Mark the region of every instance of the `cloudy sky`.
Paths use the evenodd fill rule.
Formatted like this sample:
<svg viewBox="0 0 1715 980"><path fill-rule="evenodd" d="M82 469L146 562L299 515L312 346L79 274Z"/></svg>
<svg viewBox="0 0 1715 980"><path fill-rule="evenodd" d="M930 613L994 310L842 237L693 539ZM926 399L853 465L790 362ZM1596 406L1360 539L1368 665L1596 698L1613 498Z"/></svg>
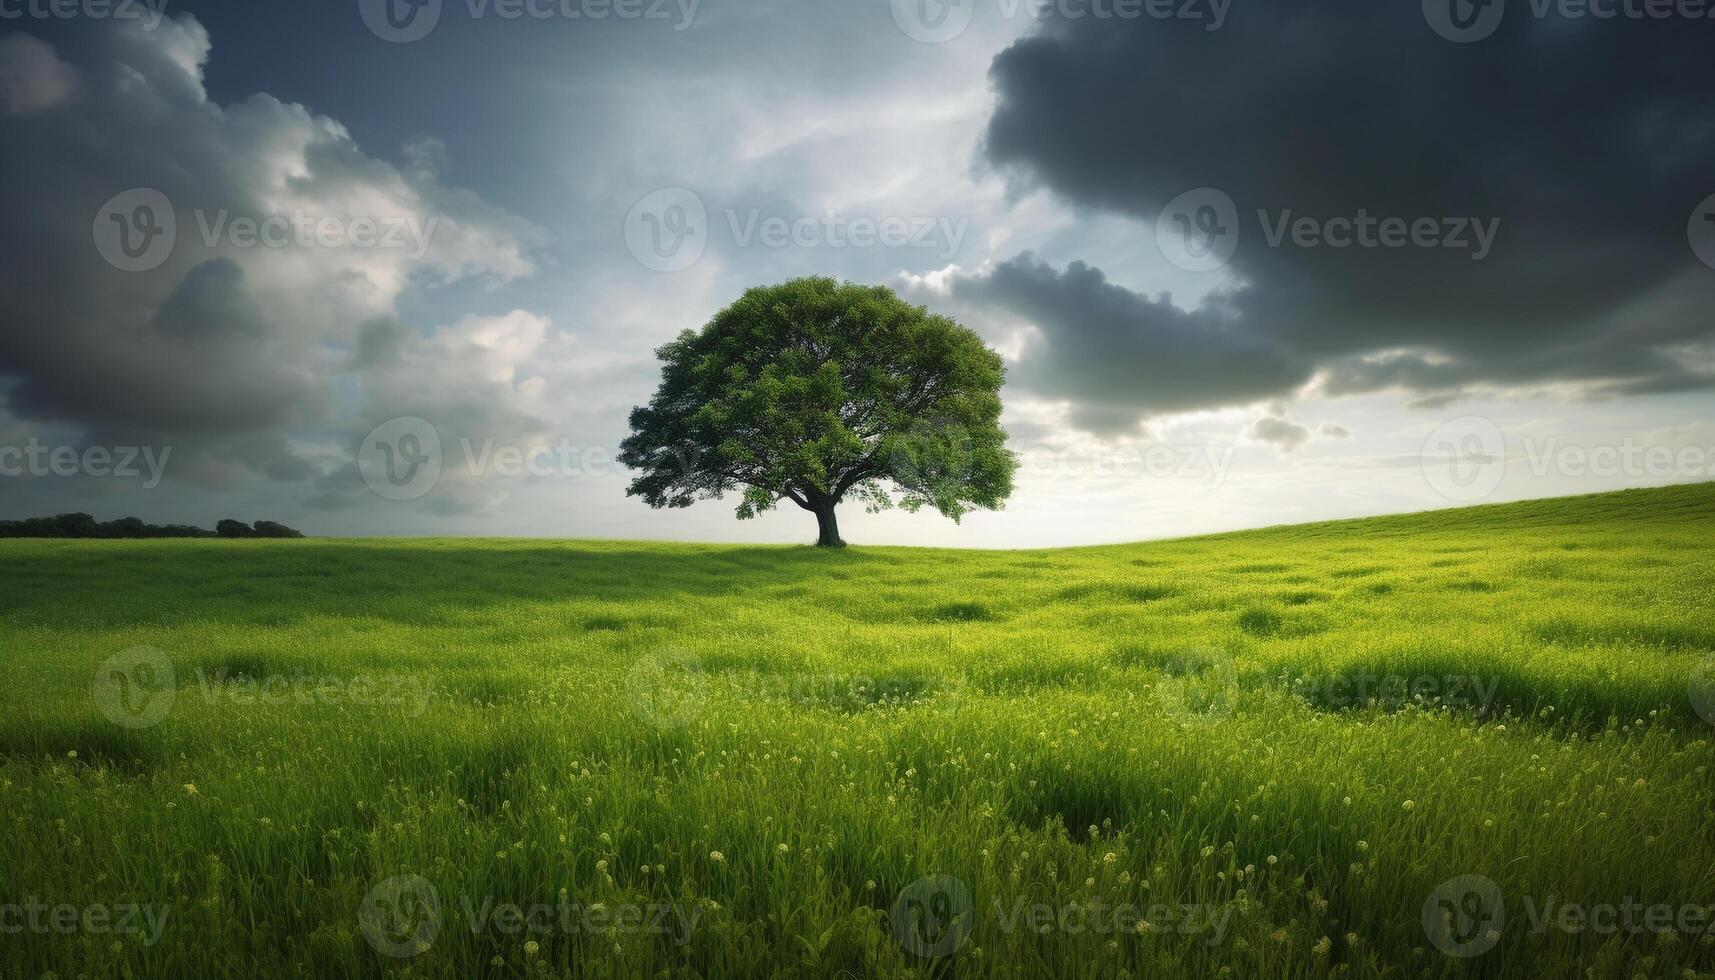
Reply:
<svg viewBox="0 0 1715 980"><path fill-rule="evenodd" d="M278 519L317 535L438 534L810 541L814 522L795 508L737 523L733 500L659 513L628 497L612 453L658 377L652 349L757 285L812 273L883 284L978 331L1009 360L1005 423L1024 464L1010 505L954 524L932 513L841 514L848 541L998 547L1089 543L1708 479L1715 470L1715 127L1706 69L1715 27L1702 0L1564 5L1523 0L1268 4L1221 0L311 0L287 4L121 0L0 1L0 518L72 511L210 526L221 517Z"/></svg>

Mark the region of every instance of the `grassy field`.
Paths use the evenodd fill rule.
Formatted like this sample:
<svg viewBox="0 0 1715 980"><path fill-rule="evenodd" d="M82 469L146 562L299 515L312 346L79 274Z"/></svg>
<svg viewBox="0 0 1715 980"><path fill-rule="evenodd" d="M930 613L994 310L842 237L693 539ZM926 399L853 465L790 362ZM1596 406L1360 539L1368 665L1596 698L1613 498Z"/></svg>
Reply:
<svg viewBox="0 0 1715 980"><path fill-rule="evenodd" d="M1029 552L731 547L544 541L0 542L0 644L7 665L0 728L0 968L7 976L840 977L1674 977L1715 975L1715 747L1714 484L1111 547Z"/></svg>

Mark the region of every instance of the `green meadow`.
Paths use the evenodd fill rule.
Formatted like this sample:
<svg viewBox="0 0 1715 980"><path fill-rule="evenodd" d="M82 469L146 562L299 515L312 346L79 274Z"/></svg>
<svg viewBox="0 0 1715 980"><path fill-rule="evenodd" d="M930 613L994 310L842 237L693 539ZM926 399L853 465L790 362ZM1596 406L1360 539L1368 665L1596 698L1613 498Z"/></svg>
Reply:
<svg viewBox="0 0 1715 980"><path fill-rule="evenodd" d="M0 821L0 972L17 977L1267 977L1690 977L1715 975L1715 676L1715 485L1696 485L1110 547L1008 552L852 547L845 550L532 540L0 541Z"/></svg>

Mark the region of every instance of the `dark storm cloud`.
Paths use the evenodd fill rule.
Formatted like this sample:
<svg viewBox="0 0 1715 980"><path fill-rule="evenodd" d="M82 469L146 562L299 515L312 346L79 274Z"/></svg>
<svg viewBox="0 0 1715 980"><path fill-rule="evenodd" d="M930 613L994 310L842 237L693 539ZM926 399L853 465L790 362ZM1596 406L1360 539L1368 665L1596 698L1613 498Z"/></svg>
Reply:
<svg viewBox="0 0 1715 980"><path fill-rule="evenodd" d="M1257 400L1296 388L1311 377L1307 366L1246 326L1239 314L1215 300L1190 313L1174 305L1168 297L1149 299L1107 281L1102 271L1074 262L1062 273L1026 254L1000 264L985 274L954 276L951 286L954 297L969 304L1002 308L1025 317L1041 332L1041 343L1030 348L1012 371L1013 381L1039 394L1073 401L1079 426L1105 435L1134 430L1140 415L1182 411Z"/></svg>
<svg viewBox="0 0 1715 980"><path fill-rule="evenodd" d="M1274 445L1284 452L1291 452L1310 439L1310 431L1308 427L1283 418L1272 416L1263 416L1252 423L1248 430L1248 435L1253 439Z"/></svg>
<svg viewBox="0 0 1715 980"><path fill-rule="evenodd" d="M1532 16L1532 6L1514 2L1494 36L1471 44L1452 44L1432 31L1417 3L1242 4L1218 33L1164 21L1057 20L998 55L991 69L999 100L987 133L988 159L1023 180L1045 186L1077 204L1128 214L1153 224L1171 199L1193 188L1218 187L1236 204L1239 240L1229 267L1240 287L1220 300L1219 312L1184 315L1187 328L1217 322L1227 334L1266 339L1295 370L1268 370L1245 353L1178 362L1165 399L1140 390L1129 402L1142 412L1194 401L1197 380L1230 402L1274 382L1283 394L1306 364L1327 369L1335 393L1397 387L1444 396L1469 384L1523 385L1566 380L1613 393L1707 386L1707 347L1715 322L1715 273L1697 262L1687 240L1688 218L1715 187L1715 104L1708 99L1707 74L1715 23ZM1118 298L1097 272L1073 268L1060 298L1089 321L1053 324L1049 343L1086 345L1048 355L1057 363L1098 362L1136 345L1137 319L1099 314L1129 307L1171 324L1175 315L1139 297ZM1443 240L1463 220L1465 247L1312 247L1267 241L1283 218L1354 218L1433 219ZM1496 221L1487 251L1476 247L1476 229ZM1146 364L1105 366L1109 378Z"/></svg>
<svg viewBox="0 0 1715 980"><path fill-rule="evenodd" d="M229 259L213 259L191 268L145 323L119 336L84 335L93 345L74 351L53 349L51 323L33 348L32 371L11 393L11 410L27 419L123 420L133 426L185 432L252 431L283 424L319 389L306 367L281 358L267 320L246 288L244 271Z"/></svg>

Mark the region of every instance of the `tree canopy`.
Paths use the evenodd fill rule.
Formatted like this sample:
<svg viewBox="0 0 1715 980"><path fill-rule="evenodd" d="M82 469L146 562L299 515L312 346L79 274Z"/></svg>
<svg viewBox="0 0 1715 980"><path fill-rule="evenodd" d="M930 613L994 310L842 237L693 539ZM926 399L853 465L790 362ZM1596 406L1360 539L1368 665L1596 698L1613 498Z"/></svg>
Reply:
<svg viewBox="0 0 1715 980"><path fill-rule="evenodd" d="M1016 463L999 425L1004 363L971 329L904 301L885 287L850 284L823 277L810 277L748 290L698 331L687 330L656 351L663 364L662 380L650 404L633 410L619 460L640 472L627 489L653 507L681 507L739 490L738 518L747 519L787 499L818 517L820 545L841 545L834 508L849 495L871 509L931 507L956 522L972 508L998 509L1010 494Z"/></svg>

